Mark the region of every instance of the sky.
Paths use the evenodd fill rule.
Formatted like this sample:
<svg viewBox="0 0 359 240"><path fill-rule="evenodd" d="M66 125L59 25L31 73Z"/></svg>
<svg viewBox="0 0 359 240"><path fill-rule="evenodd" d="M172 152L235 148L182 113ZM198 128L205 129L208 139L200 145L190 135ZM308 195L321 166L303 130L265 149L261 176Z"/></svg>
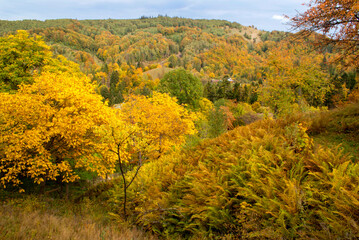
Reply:
<svg viewBox="0 0 359 240"><path fill-rule="evenodd" d="M310 2L308 0L0 0L0 20L12 20L35 19L39 20L69 18L81 20L86 19L135 19L144 16L150 16L155 17L159 15L164 15L198 19L217 19L226 20L239 23L246 26L254 26L261 30L273 31L271 30L290 31L290 27L283 16L287 15L291 17L295 16L297 12L304 12L307 7L302 4Z"/></svg>

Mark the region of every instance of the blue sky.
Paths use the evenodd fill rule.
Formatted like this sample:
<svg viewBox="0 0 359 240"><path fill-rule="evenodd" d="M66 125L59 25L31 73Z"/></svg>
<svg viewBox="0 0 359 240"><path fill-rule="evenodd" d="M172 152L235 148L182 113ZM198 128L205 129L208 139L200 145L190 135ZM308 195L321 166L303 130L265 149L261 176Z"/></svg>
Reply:
<svg viewBox="0 0 359 240"><path fill-rule="evenodd" d="M297 11L302 12L307 8L301 4L310 2L307 0L183 0L181 1L175 0L74 0L0 0L0 19L7 20L37 19L39 20L65 18L84 19L121 19L138 18L142 16L153 16L162 15L175 16L198 19L221 19L239 23L246 26L253 25L259 29L264 30L281 30L285 31L289 30L289 26L284 23L283 15L294 16Z"/></svg>

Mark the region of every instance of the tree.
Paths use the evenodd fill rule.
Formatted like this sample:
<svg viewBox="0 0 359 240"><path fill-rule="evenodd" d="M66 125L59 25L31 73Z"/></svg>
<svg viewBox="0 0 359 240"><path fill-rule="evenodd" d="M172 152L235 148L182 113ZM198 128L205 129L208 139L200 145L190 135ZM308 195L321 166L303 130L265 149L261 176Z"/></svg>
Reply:
<svg viewBox="0 0 359 240"><path fill-rule="evenodd" d="M123 203L122 207L125 220L127 219L127 213L126 209L127 201L127 191L135 179L143 163L142 153L145 152L147 147L149 147L144 139L141 135L141 129L139 128L137 123L127 123L125 120L126 118L120 110L114 108L115 114L110 115L109 124L103 125L99 128L99 132L102 137L102 142L104 142L106 151L103 156L105 159L109 159L112 163L114 159L119 167L122 180L124 197L123 195ZM130 171L134 169L136 166L136 170L128 181L127 174Z"/></svg>
<svg viewBox="0 0 359 240"><path fill-rule="evenodd" d="M154 92L152 97L130 95L117 111L116 116L111 116L110 123L101 127L101 135L104 136L103 142L107 143L108 152L105 158L112 159L116 159L121 173L123 190L123 203L122 208L125 219L127 219L127 214L126 207L128 199L127 192L145 161L159 158L163 154L169 151L170 149L180 145L184 142L186 134L195 134L194 120L195 120L194 114L189 113L183 106L177 104L175 98L171 98L168 94L163 94ZM127 174L133 170L131 175Z"/></svg>
<svg viewBox="0 0 359 240"><path fill-rule="evenodd" d="M173 97L177 97L179 104L187 104L193 108L198 108L198 102L203 96L203 88L202 84L199 79L194 76L183 68L180 68L167 73L161 80L159 86L160 91L169 93Z"/></svg>
<svg viewBox="0 0 359 240"><path fill-rule="evenodd" d="M289 42L282 42L279 46L269 51L269 55L265 65L265 79L263 85L260 87L258 97L261 103L270 107L277 115L291 113L300 107L303 111L307 105L318 107L324 104L326 95L331 89L330 79L328 73L323 70L320 65L323 60L323 55L319 55L308 47L301 43L293 44Z"/></svg>
<svg viewBox="0 0 359 240"><path fill-rule="evenodd" d="M147 148L142 151L142 155L152 159L158 158L163 154L167 152L175 146L180 146L185 140L186 135L194 134L196 132L194 124L195 116L182 106L178 104L176 99L171 97L167 94L165 94L154 92L152 97L139 96L133 95L129 96L127 100L121 106L121 111L125 121L129 124L137 124L140 130L137 134L137 137L139 137L145 141Z"/></svg>
<svg viewBox="0 0 359 240"><path fill-rule="evenodd" d="M121 103L124 100L122 95L121 88L121 83L119 83L119 77L120 79L119 72L117 71L113 71L110 78L109 101L109 105L112 106L112 105Z"/></svg>
<svg viewBox="0 0 359 240"><path fill-rule="evenodd" d="M33 79L33 75L36 71L40 70L42 66L46 65L51 58L52 54L50 50L50 47L45 44L41 37L30 37L28 33L23 30L19 30L16 35L10 35L0 38L0 91L10 91L17 90L19 85L22 83L31 83Z"/></svg>
<svg viewBox="0 0 359 240"><path fill-rule="evenodd" d="M53 73L45 72L35 78L33 85L21 85L19 90L16 94L0 93L0 107L2 111L0 119L0 130L1 134L0 145L0 185L4 187L10 184L17 186L22 183L22 178L28 178L39 184L44 183L48 180L59 180L66 183L74 181L79 178L75 170L80 169L94 172L103 177L108 173L113 171L115 162L110 158L105 158L106 146L101 141L102 137L97 130L101 125L106 125L111 117L111 109L102 103L100 95L95 94L95 85L91 84L88 78L61 72Z"/></svg>
<svg viewBox="0 0 359 240"><path fill-rule="evenodd" d="M305 30L310 33L315 32L320 32L329 38L320 39L321 44L333 44L341 49L341 58L347 60L347 64L355 67L359 66L359 9L359 4L357 0L312 0L308 5L309 9L303 13L300 13L291 19L293 27L300 30Z"/></svg>

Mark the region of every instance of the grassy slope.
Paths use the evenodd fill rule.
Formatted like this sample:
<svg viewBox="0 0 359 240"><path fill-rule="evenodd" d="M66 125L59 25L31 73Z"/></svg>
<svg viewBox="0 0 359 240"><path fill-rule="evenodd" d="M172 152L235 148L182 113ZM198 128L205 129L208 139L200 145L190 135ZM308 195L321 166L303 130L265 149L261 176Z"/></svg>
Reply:
<svg viewBox="0 0 359 240"><path fill-rule="evenodd" d="M38 196L27 195L22 197L9 199L0 203L0 239L8 240L13 239L52 239L56 240L85 239L143 239L156 239L156 238L138 229L116 223L110 219L101 203L87 200L81 203L72 203L72 202Z"/></svg>
<svg viewBox="0 0 359 240"><path fill-rule="evenodd" d="M350 156L353 162L359 162L359 103L352 103L337 109L319 114L314 118L311 128L309 130L315 142L316 143L331 148L339 147L339 149Z"/></svg>

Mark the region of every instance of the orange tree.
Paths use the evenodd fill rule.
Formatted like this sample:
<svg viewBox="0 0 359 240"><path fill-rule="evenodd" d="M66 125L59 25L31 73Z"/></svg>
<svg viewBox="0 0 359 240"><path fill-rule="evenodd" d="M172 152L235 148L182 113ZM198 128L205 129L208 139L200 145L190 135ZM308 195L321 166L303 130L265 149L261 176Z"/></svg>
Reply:
<svg viewBox="0 0 359 240"><path fill-rule="evenodd" d="M359 27L359 2L356 0L312 0L308 5L309 9L303 13L300 13L296 16L292 18L292 26L300 30L306 30L310 32L320 32L329 38L320 39L321 43L330 44L334 44L342 50L340 57L347 60L347 64L355 67L359 67L359 33L358 35Z"/></svg>

